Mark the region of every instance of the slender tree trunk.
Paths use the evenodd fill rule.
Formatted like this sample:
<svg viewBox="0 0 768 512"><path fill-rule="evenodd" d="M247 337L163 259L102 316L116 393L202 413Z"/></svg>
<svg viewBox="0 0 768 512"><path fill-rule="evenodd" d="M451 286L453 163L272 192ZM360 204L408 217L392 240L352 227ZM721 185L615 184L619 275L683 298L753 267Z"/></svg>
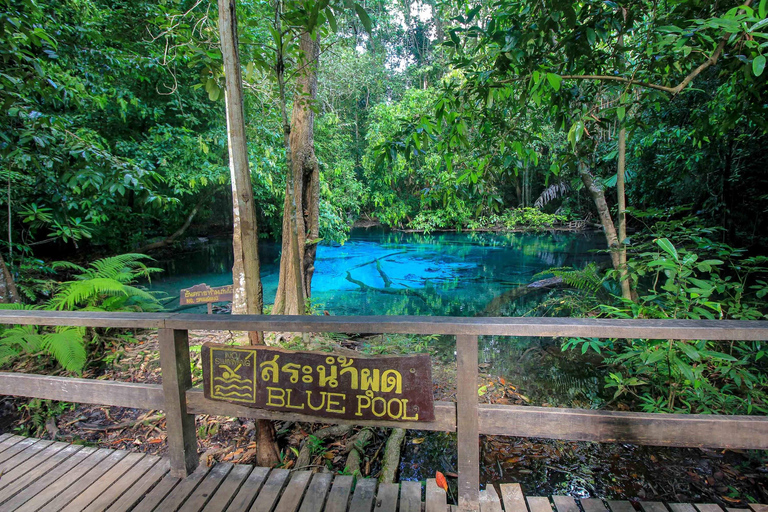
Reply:
<svg viewBox="0 0 768 512"><path fill-rule="evenodd" d="M612 264L615 270L620 270L620 262L618 250L618 235L606 201L603 188L596 183L585 162L579 162L578 169L579 174L585 187L589 192L597 209L600 222L603 228L606 239L610 252Z"/></svg>
<svg viewBox="0 0 768 512"><path fill-rule="evenodd" d="M286 130L286 150L289 170L286 182L286 195L284 204L283 237L279 282L272 314L306 314L306 298L310 296L319 231L319 167L314 148L314 113L311 107L317 96L317 72L320 44L319 34L314 41L309 33L302 33L300 40L299 71L291 123ZM288 116L284 114L285 124Z"/></svg>
<svg viewBox="0 0 768 512"><path fill-rule="evenodd" d="M626 206L625 183L626 155L626 129L622 124L618 134L618 167L617 171L618 221L618 243L619 271L621 289L623 298L627 300L633 300L633 296L632 289L628 274L627 261L627 255L625 242L627 237L626 226Z"/></svg>
<svg viewBox="0 0 768 512"><path fill-rule="evenodd" d="M0 255L0 303L16 303L20 302L20 296L14 280L1 254Z"/></svg>
<svg viewBox="0 0 768 512"><path fill-rule="evenodd" d="M236 7L235 0L219 0L219 27L226 84L225 96L230 167L232 176L233 198L233 222L234 226L233 241L234 256L233 277L235 296L232 313L263 314L263 296L258 255L258 238L253 191L248 163L242 93L242 81L238 50ZM275 438L275 430L271 421L259 419L257 438L257 463L261 466L271 466L279 462L279 450ZM249 338L252 344L264 343L260 332L249 332Z"/></svg>

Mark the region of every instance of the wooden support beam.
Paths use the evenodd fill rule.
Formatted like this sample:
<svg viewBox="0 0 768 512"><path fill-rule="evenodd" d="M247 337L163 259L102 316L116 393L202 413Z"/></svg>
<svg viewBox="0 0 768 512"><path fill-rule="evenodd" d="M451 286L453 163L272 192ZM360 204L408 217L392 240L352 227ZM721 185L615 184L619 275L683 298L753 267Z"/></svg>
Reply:
<svg viewBox="0 0 768 512"><path fill-rule="evenodd" d="M479 429L483 434L601 442L621 442L657 446L727 448L737 449L768 449L768 418L761 416L694 415L678 414L644 413L524 406L484 405L479 406Z"/></svg>
<svg viewBox="0 0 768 512"><path fill-rule="evenodd" d="M162 386L154 384L127 383L117 381L95 380L6 372L0 372L0 395L10 395L72 402L149 409L164 409L164 402Z"/></svg>
<svg viewBox="0 0 768 512"><path fill-rule="evenodd" d="M159 329L159 336L160 356L165 404L168 449L171 466L170 472L173 477L186 477L194 471L198 464L198 459L195 420L195 415L187 412L186 391L192 387L188 339L188 330Z"/></svg>
<svg viewBox="0 0 768 512"><path fill-rule="evenodd" d="M476 511L480 510L479 489L479 437L477 385L478 377L478 336L457 336L457 383L459 383L457 394L457 419L458 471L459 475L458 492L458 506L461 511Z"/></svg>

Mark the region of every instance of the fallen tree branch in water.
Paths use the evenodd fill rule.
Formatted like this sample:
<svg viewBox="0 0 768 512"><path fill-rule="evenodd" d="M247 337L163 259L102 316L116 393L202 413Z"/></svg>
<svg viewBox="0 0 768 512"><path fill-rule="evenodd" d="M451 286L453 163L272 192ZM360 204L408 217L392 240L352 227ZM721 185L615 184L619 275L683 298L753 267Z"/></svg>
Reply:
<svg viewBox="0 0 768 512"><path fill-rule="evenodd" d="M409 288L383 288L373 287L361 281L354 279L348 271L345 279L358 286L362 289L367 291L370 290L392 295L401 295L418 297L425 302L428 302L426 297L421 293Z"/></svg>

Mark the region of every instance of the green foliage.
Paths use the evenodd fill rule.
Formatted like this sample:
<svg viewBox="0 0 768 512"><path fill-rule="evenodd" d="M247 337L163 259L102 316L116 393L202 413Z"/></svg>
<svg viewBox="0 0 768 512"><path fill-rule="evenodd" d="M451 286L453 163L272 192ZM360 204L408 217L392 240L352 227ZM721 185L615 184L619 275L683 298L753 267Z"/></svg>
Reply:
<svg viewBox="0 0 768 512"><path fill-rule="evenodd" d="M132 285L139 279L148 277L161 270L144 265L142 261L151 258L140 254L126 254L94 261L86 268L67 262L58 262L51 265L54 269L78 272L72 280L54 284L52 297L42 306L34 306L19 304L0 304L0 309L28 309L110 311L159 311L163 309L155 294ZM87 360L87 344L98 344L99 336L95 331L80 327L56 327L52 330L44 327L27 325L10 327L0 331L0 366L22 355L32 356L41 353L49 355L67 372L81 372Z"/></svg>
<svg viewBox="0 0 768 512"><path fill-rule="evenodd" d="M57 402L49 400L35 399L31 399L28 403L24 404L19 407L22 418L17 429L19 435L37 437L46 432L46 423L48 418L60 416L66 412L74 410L75 404L64 402Z"/></svg>
<svg viewBox="0 0 768 512"><path fill-rule="evenodd" d="M704 227L692 217L657 221L651 234L637 242L637 252L628 265L640 292L637 302L616 299L613 304L602 304L596 308L600 315L607 318L746 319L767 319L764 298L767 294L768 258L749 256L743 251L711 239L718 231ZM764 343L752 341L720 342L716 341L627 339L623 340L570 339L564 342L563 350L580 348L583 354L590 349L602 356L613 369L606 379L606 387L614 390L614 398L624 397L635 400L642 409L649 412L676 412L746 414L768 412L768 382Z"/></svg>

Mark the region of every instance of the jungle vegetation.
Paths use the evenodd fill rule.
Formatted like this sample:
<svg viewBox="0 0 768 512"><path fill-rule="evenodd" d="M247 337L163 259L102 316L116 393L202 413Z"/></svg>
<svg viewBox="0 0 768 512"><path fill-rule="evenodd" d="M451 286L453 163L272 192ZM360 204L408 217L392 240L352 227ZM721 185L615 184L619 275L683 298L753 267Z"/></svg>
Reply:
<svg viewBox="0 0 768 512"><path fill-rule="evenodd" d="M3 235L0 249L2 301L54 307L155 307L154 298L133 291L133 278L151 271L136 254L172 247L185 235L235 231L237 312L262 313L265 299L276 313L306 313L317 243L343 241L356 219L374 220L395 229L545 229L571 222L603 230L612 266L606 272L554 269L569 287L541 307L551 314L644 318L765 319L768 184L768 1L645 0L374 0L359 4L353 0L113 0L0 0L0 174ZM766 413L765 347L758 343L673 342L645 340L564 340L564 348L595 352L614 368L607 384L620 398L648 411ZM259 237L282 240L281 280L277 297L263 298L254 256ZM108 269L110 285L79 302L67 295L79 282L94 279L107 258L88 267L84 262L127 252L122 264ZM77 275L51 289L52 256L78 261L66 270ZM15 329L4 333L40 349L51 343ZM81 352L61 360L66 369L77 369L85 359Z"/></svg>

